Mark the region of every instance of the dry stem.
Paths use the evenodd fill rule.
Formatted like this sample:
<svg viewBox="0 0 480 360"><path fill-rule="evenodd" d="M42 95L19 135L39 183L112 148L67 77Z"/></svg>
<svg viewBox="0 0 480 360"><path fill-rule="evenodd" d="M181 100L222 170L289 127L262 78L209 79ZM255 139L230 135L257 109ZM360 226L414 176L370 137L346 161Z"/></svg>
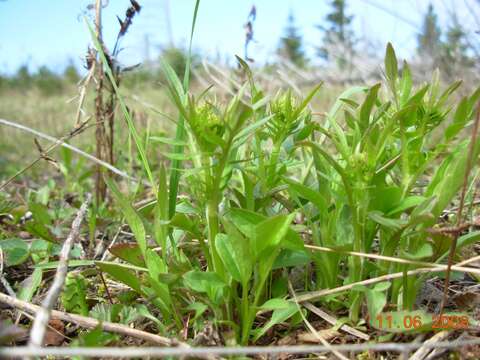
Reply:
<svg viewBox="0 0 480 360"><path fill-rule="evenodd" d="M80 227L90 202L90 195L87 195L87 199L82 205L75 218L72 224L71 231L64 243L60 254L58 268L52 284L35 317L30 334L29 346L40 346L42 345L50 315L51 310L55 304L64 284L68 269L68 265L70 250L74 243L78 239L80 232Z"/></svg>

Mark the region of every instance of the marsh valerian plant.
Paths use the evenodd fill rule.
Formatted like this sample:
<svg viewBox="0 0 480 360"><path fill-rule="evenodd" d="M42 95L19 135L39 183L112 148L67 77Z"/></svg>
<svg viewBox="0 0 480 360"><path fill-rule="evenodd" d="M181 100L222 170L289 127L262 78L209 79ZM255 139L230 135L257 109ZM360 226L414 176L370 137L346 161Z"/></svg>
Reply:
<svg viewBox="0 0 480 360"><path fill-rule="evenodd" d="M182 330L185 311L193 315L194 328L205 318L221 329L226 342L245 344L259 339L272 326L281 322L299 320L298 306L288 296L287 283L293 268L303 272L305 280L293 285L304 291L332 288L393 272L412 270L415 266L348 256L344 252L376 253L390 257L437 262L445 258L451 238L430 232L461 186L467 159L466 142L457 141L458 134L469 124L480 96L480 89L452 106L452 95L461 84L456 82L442 91L438 75L429 83L416 88L406 62L400 70L393 48L388 44L385 62L386 85L379 83L369 87L355 87L343 93L321 120L314 119L308 104L319 94L320 84L301 100L287 90L270 97L259 89L247 64L238 58L247 82L224 104L206 90L198 96L189 92L188 67L183 85L169 64L162 62L170 98L180 114L175 138L151 138L173 148L165 156L171 166L152 167L126 107L124 113L137 146L144 169L156 197L153 205L140 210L133 207L129 198L121 193L113 181L108 180L109 187L135 237L137 246L128 253L117 252L123 263L96 262L101 270L128 286L158 309L164 327L171 325ZM326 306L348 309L351 322L355 324L363 317L360 306L366 301L371 319L388 301L399 309L413 309L416 291L424 279L406 276L402 279L370 288L360 287L322 299ZM269 322L257 325L258 310L273 311ZM459 245L464 246L479 239L477 232L459 238ZM331 248L329 253L304 248L305 243Z"/></svg>

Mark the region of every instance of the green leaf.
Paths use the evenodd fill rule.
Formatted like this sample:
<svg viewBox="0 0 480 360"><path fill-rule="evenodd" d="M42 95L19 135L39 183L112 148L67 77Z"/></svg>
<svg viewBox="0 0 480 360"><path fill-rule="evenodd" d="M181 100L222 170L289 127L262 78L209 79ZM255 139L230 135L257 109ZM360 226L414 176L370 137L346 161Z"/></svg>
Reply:
<svg viewBox="0 0 480 360"><path fill-rule="evenodd" d="M217 273L211 272L206 272L195 270L186 273L183 277L186 286L194 291L202 293L206 293L209 298L213 303L218 305L225 302L225 298L224 294L226 286L225 282L223 281Z"/></svg>
<svg viewBox="0 0 480 360"><path fill-rule="evenodd" d="M394 219L385 217L383 213L379 211L372 211L368 213L368 217L375 222L387 228L397 230L401 229L403 227L409 223L405 220L401 219Z"/></svg>
<svg viewBox="0 0 480 360"><path fill-rule="evenodd" d="M67 312L71 312L85 316L89 315L88 314L88 306L86 301L87 295L86 288L87 290L87 284L86 280L82 275L78 273L74 273L70 272L67 275L61 298L62 304Z"/></svg>
<svg viewBox="0 0 480 360"><path fill-rule="evenodd" d="M385 306L387 301L386 292L389 288L391 284L388 282L383 282L376 284L373 288L369 288L365 286L361 285L353 287L353 290L364 292L366 296L367 303L367 307L370 319L375 319L378 314L382 311Z"/></svg>
<svg viewBox="0 0 480 360"><path fill-rule="evenodd" d="M394 83L395 84L398 74L398 64L395 52L393 47L391 43L388 43L387 46L385 60L385 71L387 80L390 82L392 89L396 88L395 87Z"/></svg>
<svg viewBox="0 0 480 360"><path fill-rule="evenodd" d="M102 262L98 261L94 263L100 268L100 270L106 273L116 280L128 286L134 290L138 293L142 294L142 284L138 276L125 265L112 263Z"/></svg>
<svg viewBox="0 0 480 360"><path fill-rule="evenodd" d="M293 221L295 214L287 215L278 215L267 219L257 224L253 232L252 243L253 257L258 260L264 251L270 251L278 248L288 232L290 223Z"/></svg>
<svg viewBox="0 0 480 360"><path fill-rule="evenodd" d="M242 234L251 239L255 236L254 234L256 225L263 221L267 219L267 217L261 214L243 209L237 208L233 208L228 212L227 216L232 223L237 227ZM301 250L304 248L302 239L293 229L289 228L283 245L286 249L295 250Z"/></svg>
<svg viewBox="0 0 480 360"><path fill-rule="evenodd" d="M426 198L422 196L414 196L416 195L407 197L400 202L396 207L390 210L387 214L388 216L392 216L403 212L419 205L426 200Z"/></svg>
<svg viewBox="0 0 480 360"><path fill-rule="evenodd" d="M122 243L120 244L115 244L108 249L108 251L117 257L131 264L136 266L145 267L145 261L144 263L142 252L137 244L127 243Z"/></svg>
<svg viewBox="0 0 480 360"><path fill-rule="evenodd" d="M33 296L40 285L42 280L42 269L34 269L33 273L21 283L21 288L17 295L19 299L25 301L30 302Z"/></svg>
<svg viewBox="0 0 480 360"><path fill-rule="evenodd" d="M431 244L427 243L426 243L424 244L423 244L417 249L414 252L410 251L411 252L403 251L401 253L401 257L412 260L416 260L428 258L432 256L433 254L433 250Z"/></svg>
<svg viewBox="0 0 480 360"><path fill-rule="evenodd" d="M370 88L365 100L361 106L360 111L360 126L363 130L367 129L370 122L370 116L378 96L378 92L382 84L377 84Z"/></svg>
<svg viewBox="0 0 480 360"><path fill-rule="evenodd" d="M16 238L4 240L0 240L0 247L3 252L4 259L6 266L13 266L20 265L28 259L29 255L29 251L28 246L24 240Z"/></svg>
<svg viewBox="0 0 480 360"><path fill-rule="evenodd" d="M213 288L217 288L224 287L226 284L216 273L212 272L205 272L196 270L192 270L184 274L184 280L186 285L191 289L198 292L208 292L209 289Z"/></svg>
<svg viewBox="0 0 480 360"><path fill-rule="evenodd" d="M234 280L235 280L242 284L248 283L252 272L252 263L247 240L231 233L229 234L217 234L215 245L218 253L227 270Z"/></svg>
<svg viewBox="0 0 480 360"><path fill-rule="evenodd" d="M446 140L449 140L456 136L464 127L466 123L470 120L471 110L469 104L468 97L464 97L460 102L457 107L456 111L454 115L452 124L449 125L445 131L444 135Z"/></svg>
<svg viewBox="0 0 480 360"><path fill-rule="evenodd" d="M95 260L69 260L68 265L69 268L84 266L91 266L95 264ZM50 261L52 262L37 264L33 268L42 270L47 269L54 269L58 267L59 263L59 261Z"/></svg>
<svg viewBox="0 0 480 360"><path fill-rule="evenodd" d="M284 177L284 181L289 185L289 188L296 192L299 196L306 199L314 205L320 211L324 211L329 207L326 201L320 193L296 181Z"/></svg>
<svg viewBox="0 0 480 360"><path fill-rule="evenodd" d="M286 309L292 306L292 302L282 298L274 298L267 301L262 305L259 308L263 310L275 310Z"/></svg>
<svg viewBox="0 0 480 360"><path fill-rule="evenodd" d="M150 140L157 142L163 143L164 144L182 146L187 146L188 144L187 142L174 139L165 137L157 136L152 136L151 135Z"/></svg>
<svg viewBox="0 0 480 360"><path fill-rule="evenodd" d="M184 309L191 311L190 310L196 311L195 312L195 314L191 320L193 322L201 316L208 308L208 306L200 302L195 302L190 304Z"/></svg>
<svg viewBox="0 0 480 360"><path fill-rule="evenodd" d="M135 210L131 205L128 200L119 190L115 183L109 177L105 177L105 181L107 184L112 194L119 206L124 216L134 235L143 256L145 256L147 245L145 228L143 223L140 217Z"/></svg>
<svg viewBox="0 0 480 360"><path fill-rule="evenodd" d="M302 250L295 250L285 249L280 252L273 265L272 269L276 269L288 267L306 266L311 262L311 258L308 251Z"/></svg>
<svg viewBox="0 0 480 360"><path fill-rule="evenodd" d="M282 307L273 311L271 319L261 328L254 331L254 341L257 341L261 337L271 328L275 325L283 322L287 320L294 315L299 311L299 307L295 303L290 301L288 304L283 304L287 307ZM276 301L270 305L279 305L281 306L280 302ZM281 300L280 298L276 300Z"/></svg>

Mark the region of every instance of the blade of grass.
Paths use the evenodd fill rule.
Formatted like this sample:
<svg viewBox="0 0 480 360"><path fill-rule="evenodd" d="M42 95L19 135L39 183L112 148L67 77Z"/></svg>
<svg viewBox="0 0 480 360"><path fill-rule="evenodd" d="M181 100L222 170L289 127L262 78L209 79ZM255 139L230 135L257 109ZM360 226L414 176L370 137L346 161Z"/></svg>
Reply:
<svg viewBox="0 0 480 360"><path fill-rule="evenodd" d="M169 191L169 215L170 219L174 215L176 206L176 200L180 178L180 170L182 167L182 159L176 159L172 161L170 176ZM190 37L189 49L185 69L183 85L185 95L188 92L190 80L190 73L192 50L192 45L194 32L200 0L196 0L196 2L193 16ZM180 115L176 131L175 141L184 142L186 135L185 126L184 122L185 122L184 116ZM174 154L183 154L183 145L176 145L173 150ZM183 99L184 102L187 99Z"/></svg>

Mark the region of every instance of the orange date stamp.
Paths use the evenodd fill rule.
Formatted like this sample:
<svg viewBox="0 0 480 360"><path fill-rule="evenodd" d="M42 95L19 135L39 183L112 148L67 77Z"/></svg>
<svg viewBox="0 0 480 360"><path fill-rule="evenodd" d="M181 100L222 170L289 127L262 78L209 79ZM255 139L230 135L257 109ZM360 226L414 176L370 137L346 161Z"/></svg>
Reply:
<svg viewBox="0 0 480 360"><path fill-rule="evenodd" d="M391 330L403 330L407 331L412 330L420 330L427 327L433 330L437 329L440 330L447 330L468 329L470 326L470 317L464 314L451 314L431 315L423 316L417 313L413 312L410 315L407 311L402 314L394 316L390 313L381 313L376 316L374 325L380 329Z"/></svg>

